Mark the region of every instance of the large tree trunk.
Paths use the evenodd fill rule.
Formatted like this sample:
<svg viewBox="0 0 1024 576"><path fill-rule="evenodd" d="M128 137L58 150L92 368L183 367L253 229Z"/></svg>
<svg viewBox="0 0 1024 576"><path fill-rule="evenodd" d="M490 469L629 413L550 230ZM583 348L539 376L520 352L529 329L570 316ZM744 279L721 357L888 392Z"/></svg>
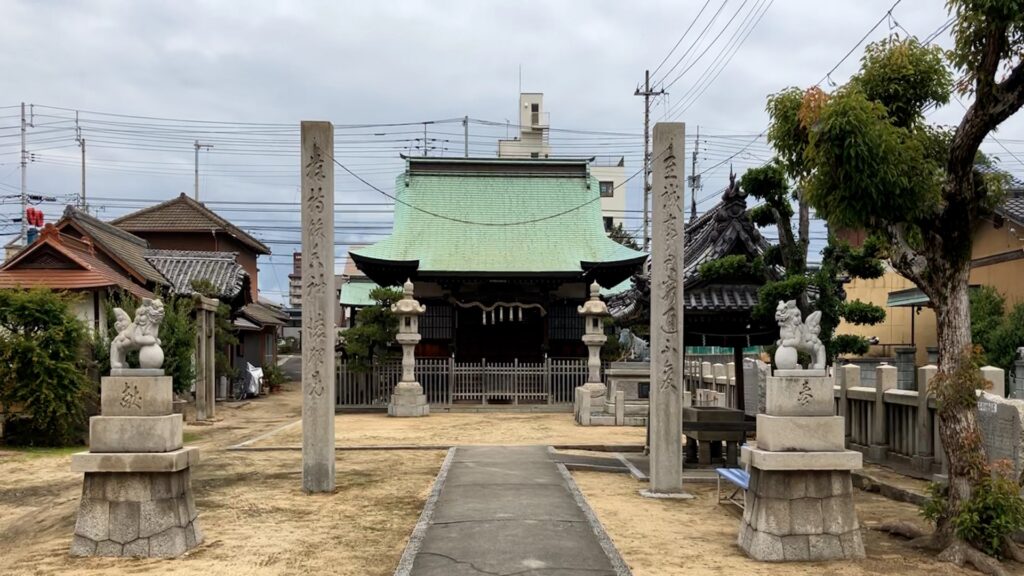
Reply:
<svg viewBox="0 0 1024 576"><path fill-rule="evenodd" d="M973 400L974 380L966 376L971 369L971 352L970 309L968 295L969 262L958 264L947 262L940 264L933 259L932 266L949 266L946 270L931 270L932 276L940 279L931 291L937 319L938 347L939 351L938 370L939 375L934 384L942 389L936 391L937 398L941 400L937 410L939 434L949 468L949 485L948 516L936 528L941 539L953 537L953 528L950 521L959 511L963 503L970 498L973 486L980 477L986 458L977 419L975 402L956 401L965 398Z"/></svg>

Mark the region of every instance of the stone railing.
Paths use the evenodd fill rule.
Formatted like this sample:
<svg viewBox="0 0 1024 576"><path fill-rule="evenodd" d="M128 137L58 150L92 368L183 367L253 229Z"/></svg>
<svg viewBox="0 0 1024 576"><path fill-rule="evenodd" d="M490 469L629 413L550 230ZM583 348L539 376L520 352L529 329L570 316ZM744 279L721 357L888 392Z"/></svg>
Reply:
<svg viewBox="0 0 1024 576"><path fill-rule="evenodd" d="M917 368L917 387L924 391L900 389L897 384L898 370L895 366L881 365L874 369L873 378L864 378L860 366L848 364L834 369L835 383L834 388L836 413L846 418L846 443L849 448L862 452L867 461L892 466L925 478L942 473L944 464L935 411L935 398L928 392L930 383L937 375L937 367L933 365ZM985 430L989 411L994 415L996 410L989 410L980 418L985 435L985 442L990 454L1003 453L1002 445L1018 441L1001 437L996 431L1000 426L994 423L991 430ZM990 394L1005 397L1005 376L1003 370L992 367L982 367L982 375L991 385Z"/></svg>

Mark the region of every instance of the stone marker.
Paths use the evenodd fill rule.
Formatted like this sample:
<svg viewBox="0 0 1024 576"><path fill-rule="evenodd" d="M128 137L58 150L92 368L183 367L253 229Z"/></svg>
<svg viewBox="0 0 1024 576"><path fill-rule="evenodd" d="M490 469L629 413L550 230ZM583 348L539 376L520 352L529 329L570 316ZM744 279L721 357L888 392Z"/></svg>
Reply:
<svg viewBox="0 0 1024 576"><path fill-rule="evenodd" d="M842 417L833 415L834 382L825 369L815 376L812 370L780 370L767 381L767 414L757 416L757 448L742 447L742 458L749 466L750 477L745 509L738 536L738 544L751 558L762 561L809 561L864 558L864 548L852 496L851 470L862 468L862 453L845 449L845 425ZM806 328L792 314L792 307L780 302L777 320L789 327L781 336L791 346L800 341L807 342L815 334L801 332Z"/></svg>
<svg viewBox="0 0 1024 576"><path fill-rule="evenodd" d="M997 395L985 392L978 400L977 416L987 456L990 464L1001 460L1009 462L1014 471L1014 478L1019 478L1024 469L1024 400L1005 399Z"/></svg>
<svg viewBox="0 0 1024 576"><path fill-rule="evenodd" d="M178 556L204 542L197 521L197 512L190 484L190 470L198 461L198 449L183 447L182 415L172 413L172 378L162 374L163 353L156 338L163 315L163 304L158 300L144 299L133 321L123 310L115 309L118 333L111 346L111 362L118 374L101 378L101 415L90 418L90 451L72 455L71 471L84 473L83 487L70 552L72 556L112 556L167 557ZM128 368L125 359L128 352L136 348L148 366L144 369Z"/></svg>
<svg viewBox="0 0 1024 576"><path fill-rule="evenodd" d="M653 181L651 192L653 200L653 226L651 256L651 373L649 433L650 441L650 484L644 495L660 497L682 494L682 466L683 322L683 251L684 234L680 187L684 176L683 168L685 127L684 123L657 123L654 128L652 159Z"/></svg>
<svg viewBox="0 0 1024 576"><path fill-rule="evenodd" d="M403 350L402 369L402 376L391 397L388 407L388 415L394 417L420 417L429 415L429 404L421 386L415 378L415 346L422 339L418 331L418 316L424 313L427 308L414 299L414 284L408 279L403 286L403 298L391 306L391 310L398 318L399 328L396 338Z"/></svg>
<svg viewBox="0 0 1024 576"><path fill-rule="evenodd" d="M303 121L301 125L302 219L302 373L303 489L307 492L332 492L335 487L335 431L335 330L334 313L337 304L334 283L334 200L333 125L328 122Z"/></svg>

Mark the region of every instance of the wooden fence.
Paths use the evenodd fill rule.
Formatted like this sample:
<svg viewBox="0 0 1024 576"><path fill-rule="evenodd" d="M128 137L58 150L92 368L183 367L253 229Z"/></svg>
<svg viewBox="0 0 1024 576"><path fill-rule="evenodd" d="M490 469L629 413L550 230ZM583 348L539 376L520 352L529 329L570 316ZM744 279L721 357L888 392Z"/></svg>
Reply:
<svg viewBox="0 0 1024 576"><path fill-rule="evenodd" d="M423 387L429 403L435 405L470 404L572 404L575 388L587 381L587 362L585 358L549 358L542 362L491 362L483 361L475 363L457 362L452 358L416 358L415 377ZM341 407L385 407L401 375L401 362L396 359L379 363L366 372L353 372L340 358L336 365L336 406Z"/></svg>

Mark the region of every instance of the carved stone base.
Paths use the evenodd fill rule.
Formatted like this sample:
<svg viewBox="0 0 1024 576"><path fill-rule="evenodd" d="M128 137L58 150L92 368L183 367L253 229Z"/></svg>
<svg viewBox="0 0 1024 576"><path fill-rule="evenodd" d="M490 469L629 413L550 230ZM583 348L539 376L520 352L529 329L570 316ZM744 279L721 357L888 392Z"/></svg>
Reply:
<svg viewBox="0 0 1024 576"><path fill-rule="evenodd" d="M429 415L429 405L425 394L423 394L422 387L418 382L401 382L396 386L395 393L391 395L391 400L388 406L388 415L394 417L423 417Z"/></svg>
<svg viewBox="0 0 1024 576"><path fill-rule="evenodd" d="M865 558L864 545L853 503L851 476L849 470L801 471L764 470L751 468L745 508L737 544L754 560L775 562L839 560Z"/></svg>
<svg viewBox="0 0 1024 576"><path fill-rule="evenodd" d="M203 535L197 523L197 512L190 483L190 469L174 472L125 473L89 472L85 474L82 495L77 514L75 531L70 550L73 556L177 557L202 543Z"/></svg>

